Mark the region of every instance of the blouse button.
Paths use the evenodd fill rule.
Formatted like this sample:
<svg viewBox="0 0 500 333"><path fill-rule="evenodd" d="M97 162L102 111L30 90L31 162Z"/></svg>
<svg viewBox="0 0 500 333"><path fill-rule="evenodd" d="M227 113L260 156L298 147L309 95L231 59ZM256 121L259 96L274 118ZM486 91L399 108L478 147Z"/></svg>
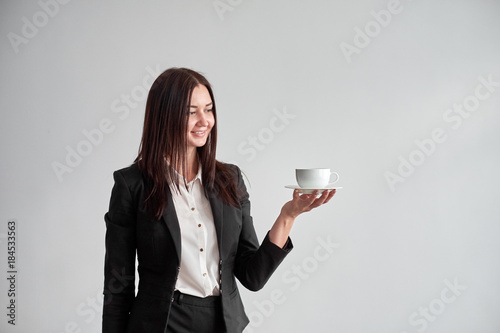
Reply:
<svg viewBox="0 0 500 333"><path fill-rule="evenodd" d="M198 227L201 227L201 224L198 224Z"/></svg>
<svg viewBox="0 0 500 333"><path fill-rule="evenodd" d="M190 209L193 211L196 209L193 207Z"/></svg>
<svg viewBox="0 0 500 333"><path fill-rule="evenodd" d="M200 252L203 252L203 248L200 248Z"/></svg>

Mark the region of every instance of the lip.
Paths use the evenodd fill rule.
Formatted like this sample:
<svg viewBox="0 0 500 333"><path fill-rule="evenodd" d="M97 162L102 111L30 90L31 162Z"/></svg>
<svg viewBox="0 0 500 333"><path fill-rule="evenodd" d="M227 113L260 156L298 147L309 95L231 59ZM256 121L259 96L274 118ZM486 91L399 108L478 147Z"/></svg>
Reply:
<svg viewBox="0 0 500 333"><path fill-rule="evenodd" d="M202 137L205 136L205 135L207 131L205 130L201 131L191 131L191 134L198 137Z"/></svg>

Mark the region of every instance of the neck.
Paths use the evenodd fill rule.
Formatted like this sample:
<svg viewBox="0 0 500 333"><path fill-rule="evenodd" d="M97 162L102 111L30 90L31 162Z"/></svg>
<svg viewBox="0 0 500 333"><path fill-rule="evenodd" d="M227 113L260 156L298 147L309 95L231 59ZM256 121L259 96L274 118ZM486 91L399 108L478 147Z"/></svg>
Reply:
<svg viewBox="0 0 500 333"><path fill-rule="evenodd" d="M189 182L194 179L198 171L199 166L199 162L197 153L196 149L192 149L187 152L186 159L186 164L187 170L185 170L185 174L181 175L187 180L185 181Z"/></svg>

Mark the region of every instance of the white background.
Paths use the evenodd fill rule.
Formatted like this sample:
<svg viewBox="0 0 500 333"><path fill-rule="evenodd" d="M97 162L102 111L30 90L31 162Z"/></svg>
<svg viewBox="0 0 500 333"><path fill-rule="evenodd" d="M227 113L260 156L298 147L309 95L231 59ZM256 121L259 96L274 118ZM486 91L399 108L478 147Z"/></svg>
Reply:
<svg viewBox="0 0 500 333"><path fill-rule="evenodd" d="M257 293L242 291L250 324L246 332L411 332L496 333L500 331L500 267L499 254L500 138L500 26L498 1L431 0L293 1L236 0L206 1L2 1L0 5L0 157L0 252L2 276L7 275L7 221L17 221L16 326L7 324L8 280L0 278L0 332L99 332L101 324L105 215L112 186L112 171L130 165L137 154L142 128L146 91L158 73L172 66L188 67L203 72L213 84L218 108L219 126L218 159L238 164L248 177L256 230L261 240L292 193L283 186L295 183L294 169L302 167L329 167L341 174L339 186L343 186L330 204L298 218L291 234L295 247L263 290ZM480 78L494 82L485 87ZM93 133L93 144L84 133ZM68 151L80 152L78 159Z"/></svg>

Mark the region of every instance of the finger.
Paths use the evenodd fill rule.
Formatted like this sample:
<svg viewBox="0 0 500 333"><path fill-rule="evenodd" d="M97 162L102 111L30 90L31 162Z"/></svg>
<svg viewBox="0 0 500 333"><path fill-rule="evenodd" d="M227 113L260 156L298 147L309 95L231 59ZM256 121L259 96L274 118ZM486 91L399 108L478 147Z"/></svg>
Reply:
<svg viewBox="0 0 500 333"><path fill-rule="evenodd" d="M335 188L334 190L330 191L326 199L323 203L324 204L328 202L332 199L336 192Z"/></svg>
<svg viewBox="0 0 500 333"><path fill-rule="evenodd" d="M317 196L319 192L316 189L313 193L309 194L304 194L299 198L302 199L302 205L306 207L310 206L316 199Z"/></svg>
<svg viewBox="0 0 500 333"><path fill-rule="evenodd" d="M314 191L311 195L311 202L313 202L319 198L320 197L321 197L319 192L318 190L314 190Z"/></svg>
<svg viewBox="0 0 500 333"><path fill-rule="evenodd" d="M310 210L311 209L318 207L323 204L323 203L326 198L327 193L320 195L322 196L318 196L319 192L316 193L315 192L311 199L308 202ZM324 192L326 192L325 190Z"/></svg>
<svg viewBox="0 0 500 333"><path fill-rule="evenodd" d="M325 199L328 198L329 195L331 191L329 190L324 190L321 195L321 197L324 197Z"/></svg>
<svg viewBox="0 0 500 333"><path fill-rule="evenodd" d="M322 196L320 197L315 199L315 200L311 205L310 207L313 208L319 207L320 206L325 202L326 198L327 197Z"/></svg>
<svg viewBox="0 0 500 333"><path fill-rule="evenodd" d="M335 189L333 190L327 190L323 191L322 195L319 197L315 203L315 207L319 206L328 202L335 194L336 190Z"/></svg>
<svg viewBox="0 0 500 333"><path fill-rule="evenodd" d="M330 191L328 190L324 190L321 195L322 196L320 196L316 199L323 201L327 199L328 199L328 197L330 193Z"/></svg>

